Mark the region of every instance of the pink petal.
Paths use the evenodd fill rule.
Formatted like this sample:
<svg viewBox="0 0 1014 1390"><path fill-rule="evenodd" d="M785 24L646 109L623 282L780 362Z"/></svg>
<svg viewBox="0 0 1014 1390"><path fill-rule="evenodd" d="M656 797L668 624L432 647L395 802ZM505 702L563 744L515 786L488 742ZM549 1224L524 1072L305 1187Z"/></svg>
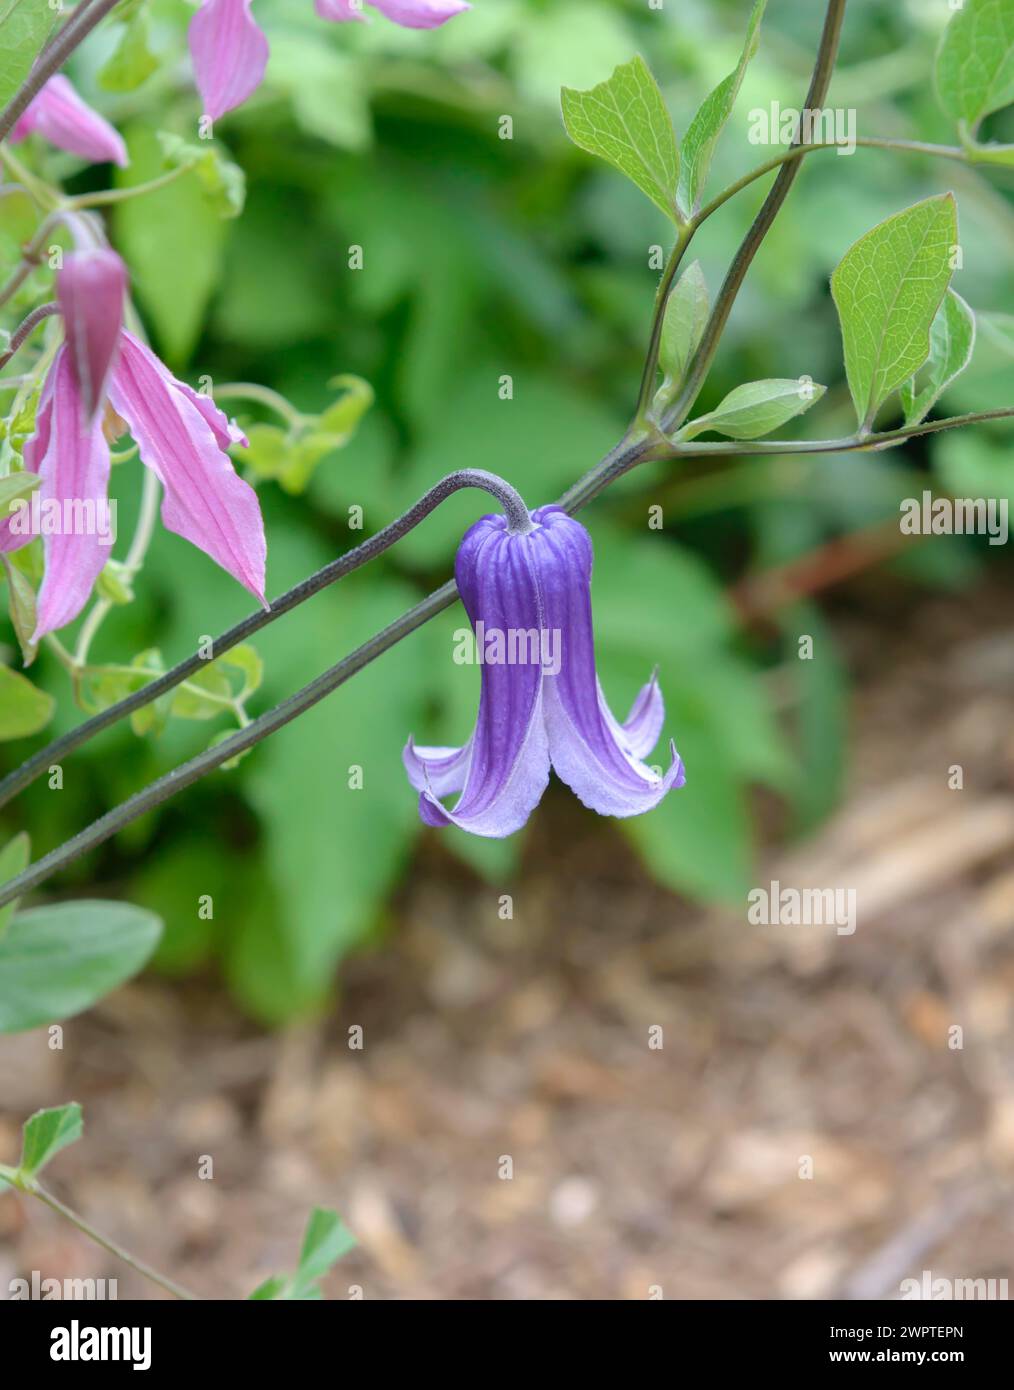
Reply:
<svg viewBox="0 0 1014 1390"><path fill-rule="evenodd" d="M206 114L214 120L242 104L262 82L269 54L268 40L251 15L251 0L206 0L190 22L188 37L196 79Z"/></svg>
<svg viewBox="0 0 1014 1390"><path fill-rule="evenodd" d="M163 486L162 520L166 528L194 543L264 603L266 543L261 512L255 492L236 472L205 412L193 399L196 393L174 379L148 348L126 331L122 334L121 355L108 389L112 407L128 422L144 464L155 472Z"/></svg>
<svg viewBox="0 0 1014 1390"><path fill-rule="evenodd" d="M86 418L89 424L103 403L106 385L118 352L123 315L123 302L128 280L126 268L118 255L107 247L69 252L56 278L57 299L64 324L65 338L71 353L71 365L81 396Z"/></svg>
<svg viewBox="0 0 1014 1390"><path fill-rule="evenodd" d="M365 21L365 16L362 11L362 0L331 0L315 0L315 9L318 16L323 19L336 22L353 21Z"/></svg>
<svg viewBox="0 0 1014 1390"><path fill-rule="evenodd" d="M98 575L109 558L111 536L104 543L100 521L107 502L110 459L100 420L83 427L82 405L66 346L58 352L50 376L52 392L37 422L36 434L26 447L26 461L37 462L42 482L39 490L40 506L45 508L50 499L60 504L60 533L43 536L45 573L38 599L38 617L33 642L74 620L86 604Z"/></svg>
<svg viewBox="0 0 1014 1390"><path fill-rule="evenodd" d="M438 27L456 15L470 9L471 5L462 0L370 0L376 9L388 19L404 27L427 29Z"/></svg>
<svg viewBox="0 0 1014 1390"><path fill-rule="evenodd" d="M54 145L91 162L112 162L125 167L128 163L127 148L117 131L101 116L83 101L65 76L59 73L48 80L16 124L10 136L11 143L17 143L36 131Z"/></svg>

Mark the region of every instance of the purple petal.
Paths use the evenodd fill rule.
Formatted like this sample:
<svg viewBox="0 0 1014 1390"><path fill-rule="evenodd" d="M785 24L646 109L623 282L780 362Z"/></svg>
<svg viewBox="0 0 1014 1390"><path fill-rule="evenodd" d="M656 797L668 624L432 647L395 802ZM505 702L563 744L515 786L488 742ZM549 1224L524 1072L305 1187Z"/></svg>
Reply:
<svg viewBox="0 0 1014 1390"><path fill-rule="evenodd" d="M404 27L423 29L430 29L438 27L456 15L470 9L471 5L462 0L370 0L376 9L388 19Z"/></svg>
<svg viewBox="0 0 1014 1390"><path fill-rule="evenodd" d="M215 120L243 103L262 82L269 54L268 40L251 15L251 0L205 0L189 25L188 38L197 84L206 114Z"/></svg>
<svg viewBox="0 0 1014 1390"><path fill-rule="evenodd" d="M197 545L264 603L266 541L257 494L236 473L205 414L151 352L130 334L123 332L120 359L110 383L109 396L114 409L128 422L143 462L155 472L163 486L162 520L166 527Z"/></svg>
<svg viewBox="0 0 1014 1390"><path fill-rule="evenodd" d="M81 397L87 423L91 423L103 402L108 379L118 353L123 314L123 300L127 285L127 271L120 257L110 249L89 249L68 253L56 279L57 299L64 324L65 339L70 350L70 362Z"/></svg>
<svg viewBox="0 0 1014 1390"><path fill-rule="evenodd" d="M37 422L36 432L26 449L26 460L37 463L42 482L39 489L40 507L59 502L60 532L49 535L43 525L45 573L38 599L37 627L32 642L72 621L86 604L96 579L108 559L111 535L104 544L100 520L107 502L110 459L100 420L84 427L81 402L67 347L62 347L51 369L52 390Z"/></svg>
<svg viewBox="0 0 1014 1390"><path fill-rule="evenodd" d="M423 820L432 825L453 824L481 836L503 838L523 826L545 790L549 773L548 745L542 715L542 668L540 664L482 665L480 702L462 796L452 811L444 809L437 800L436 788L421 791L419 807ZM488 631L540 628L539 592L528 537L507 534L503 517L484 517L466 535L456 557L456 578L472 626L481 619Z"/></svg>
<svg viewBox="0 0 1014 1390"><path fill-rule="evenodd" d="M545 674L544 709L551 761L556 772L586 806L602 814L622 817L640 814L657 805L672 787L683 785L685 778L682 763L671 743L672 765L663 777L644 765L630 748L630 740L603 702L596 677L590 594L592 550L587 530L559 509L551 506L533 514L540 527L532 536L545 610L545 625L562 634L562 662L558 675ZM634 709L635 740L646 737L657 713L640 708L641 696ZM647 706L652 696L641 693Z"/></svg>
<svg viewBox="0 0 1014 1390"><path fill-rule="evenodd" d="M641 688L632 706L626 722L620 725L611 713L599 684L598 697L602 714L610 726L619 745L636 758L645 758L657 744L664 722L664 703L655 673L647 684Z"/></svg>
<svg viewBox="0 0 1014 1390"><path fill-rule="evenodd" d="M12 145L18 143L35 131L54 145L91 162L112 162L125 167L128 163L126 146L117 131L101 116L83 101L65 76L59 73L48 80L15 125L10 137Z"/></svg>
<svg viewBox="0 0 1014 1390"><path fill-rule="evenodd" d="M471 740L461 748L429 747L417 747L410 736L403 753L403 761L411 786L418 791L431 790L437 797L460 792L465 784L469 759L471 755Z"/></svg>

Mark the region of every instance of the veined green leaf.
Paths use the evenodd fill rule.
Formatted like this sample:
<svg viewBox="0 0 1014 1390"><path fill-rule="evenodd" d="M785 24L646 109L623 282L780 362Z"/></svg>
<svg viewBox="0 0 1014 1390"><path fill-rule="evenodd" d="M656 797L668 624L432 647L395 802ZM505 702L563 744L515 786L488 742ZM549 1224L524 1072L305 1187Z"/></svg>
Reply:
<svg viewBox="0 0 1014 1390"><path fill-rule="evenodd" d="M27 76L50 31L58 16L58 11L46 0L0 0L0 108L6 106Z"/></svg>
<svg viewBox="0 0 1014 1390"><path fill-rule="evenodd" d="M0 1033L19 1032L67 1018L87 1008L136 973L147 961L162 929L162 922L153 914L125 903L87 900L37 908L16 915L0 943Z"/></svg>
<svg viewBox="0 0 1014 1390"><path fill-rule="evenodd" d="M709 313L709 299L707 285L699 262L695 260L682 274L670 295L664 316L659 351L659 362L664 378L660 392L666 394L679 383L702 337Z"/></svg>
<svg viewBox="0 0 1014 1390"><path fill-rule="evenodd" d="M922 366L930 352L930 329L952 276L952 258L957 242L957 208L952 194L945 194L925 200L885 220L857 241L847 252L831 277L831 288L841 324L847 377L861 429L870 427L883 401Z"/></svg>
<svg viewBox="0 0 1014 1390"><path fill-rule="evenodd" d="M83 1131L82 1108L76 1101L59 1107L39 1110L28 1119L23 1128L22 1150L18 1172L20 1178L33 1179L59 1151L80 1139Z"/></svg>
<svg viewBox="0 0 1014 1390"><path fill-rule="evenodd" d="M955 10L941 41L936 64L936 84L941 106L955 120L973 131L984 116L1014 102L1014 0L963 0L961 6Z"/></svg>
<svg viewBox="0 0 1014 1390"><path fill-rule="evenodd" d="M925 376L920 389L915 376L901 386L901 399L906 425L917 424L924 419L947 387L969 364L974 348L976 329L975 317L970 307L952 288L948 290L931 327L929 358L925 368Z"/></svg>
<svg viewBox="0 0 1014 1390"><path fill-rule="evenodd" d="M746 39L738 65L709 95L701 105L686 131L682 144L679 178L679 207L687 218L697 211L716 145L731 114L747 67L758 46L760 27L767 0L756 0L748 23Z"/></svg>
<svg viewBox="0 0 1014 1390"><path fill-rule="evenodd" d="M736 439L752 439L768 434L795 416L804 412L825 393L826 388L805 377L800 379L772 379L744 384L733 389L713 411L690 422L679 431L676 439L689 440L706 431L714 431Z"/></svg>
<svg viewBox="0 0 1014 1390"><path fill-rule="evenodd" d="M674 130L659 87L643 59L639 56L617 67L607 80L584 92L563 87L561 97L564 123L571 140L581 148L609 162L626 175L675 223L681 221L676 199L681 159Z"/></svg>

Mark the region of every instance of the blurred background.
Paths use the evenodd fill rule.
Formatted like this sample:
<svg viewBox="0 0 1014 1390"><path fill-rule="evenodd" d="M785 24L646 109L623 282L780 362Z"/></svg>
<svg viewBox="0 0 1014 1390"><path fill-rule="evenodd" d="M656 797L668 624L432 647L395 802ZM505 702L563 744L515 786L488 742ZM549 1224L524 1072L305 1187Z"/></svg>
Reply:
<svg viewBox="0 0 1014 1390"><path fill-rule="evenodd" d="M596 541L594 592L602 685L621 711L656 664L689 783L646 818L600 821L555 783L523 833L501 844L423 828L399 761L405 737L460 744L472 728L478 673L451 661L460 608L432 622L230 771L207 779L47 885L47 897L119 896L157 911L166 929L153 969L66 1027L63 1052L33 1033L0 1040L0 1155L14 1154L25 1113L74 1098L85 1105L87 1140L60 1159L60 1190L98 1226L202 1293L236 1298L293 1255L309 1203L340 1209L362 1244L329 1279L329 1296L471 1298L742 1298L894 1297L907 1276L1008 1278L1013 1272L1014 664L1008 553L978 537L903 538L898 503L923 491L1010 498L1010 429L987 425L883 454L729 459L638 470L582 514ZM358 541L350 508L375 532L450 469L477 465L505 475L533 506L553 500L621 437L635 397L656 283L650 248L669 245L663 217L632 186L567 143L559 115L559 86L588 87L639 51L660 80L678 131L737 60L749 6L742 0L475 0L473 12L432 33L315 21L309 0L256 0L273 48L266 86L215 131L249 180L243 216L223 223L187 180L125 205L110 221L153 343L187 380L265 383L307 413L327 408L336 374L365 377L377 398L345 446L307 464L269 412L240 399L228 406L255 433L247 459L266 513L272 595ZM810 156L742 291L699 407L707 410L740 381L808 374L829 390L799 430L829 437L853 428L828 275L853 241L888 214L950 187L958 198L964 264L953 283L980 321L974 363L941 403L944 414L1008 404L1014 346L1014 178L919 156L863 150ZM258 636L266 674L253 714L312 678L449 576L456 543L483 503L464 493L388 555ZM954 142L929 78L947 0L851 0L831 103L857 110L858 134ZM204 556L160 529L131 603L104 625L94 656L119 662L155 645L171 663L248 612L249 598ZM28 827L38 855L208 742L219 726L177 719L155 740L119 727L74 756L60 795L39 784L3 813L4 835ZM78 56L74 81L126 134L136 182L157 171L156 128L192 135L197 106L182 45L187 6L158 0L152 45L180 57L132 93L110 95L95 84L112 42L99 31ZM748 143L748 111L803 100L823 7L770 0L763 36L712 168L713 193L771 153ZM119 1276L121 1295L155 1296L44 1212L0 1199L0 1292L22 1270ZM747 924L746 892L771 881L857 890L858 931ZM694 242L712 294L763 196L764 182L721 209ZM103 173L44 150L32 156L76 193L99 185ZM63 672L42 654L38 679L59 698L56 731L79 721ZM140 490L137 461L113 471L124 537ZM3 771L38 745L25 739L2 747ZM1014 141L1014 119L1001 112L986 135ZM195 1179L200 1154L215 1155L215 1181ZM17 231L3 228L3 257L17 258ZM648 531L649 508L661 506L665 532Z"/></svg>

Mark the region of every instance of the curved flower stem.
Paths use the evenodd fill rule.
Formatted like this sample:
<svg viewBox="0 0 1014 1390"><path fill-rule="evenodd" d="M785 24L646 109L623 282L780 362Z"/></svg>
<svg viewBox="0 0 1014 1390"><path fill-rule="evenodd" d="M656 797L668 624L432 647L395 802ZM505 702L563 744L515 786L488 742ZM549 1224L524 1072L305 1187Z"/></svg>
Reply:
<svg viewBox="0 0 1014 1390"><path fill-rule="evenodd" d="M646 457L654 460L691 457L738 457L768 455L833 453L859 451L881 451L911 439L973 424L1014 417L1014 407L1004 407L923 422L876 433L856 434L836 439L818 440L738 440L680 442L660 441L653 446Z"/></svg>
<svg viewBox="0 0 1014 1390"><path fill-rule="evenodd" d="M0 369L6 366L37 326L47 318L59 312L58 306L54 300L38 307L29 314L12 334L9 345L6 351L0 354Z"/></svg>
<svg viewBox="0 0 1014 1390"><path fill-rule="evenodd" d="M730 199L757 180L781 166L811 153L852 147L841 142L813 142L815 143L793 145L730 184L703 207L693 220L695 226L706 220ZM967 164L973 164L964 148L957 146L948 146L911 140L874 137L857 137L854 142L857 147L914 153L949 159Z"/></svg>
<svg viewBox="0 0 1014 1390"><path fill-rule="evenodd" d="M226 399L245 399L257 402L282 417L293 427L300 427L306 419L283 395L271 388L258 383L237 382L214 386L213 394L215 401Z"/></svg>
<svg viewBox="0 0 1014 1390"><path fill-rule="evenodd" d="M781 208L799 171L799 158L787 158L781 165L774 183L735 256L711 311L701 341L691 362L678 397L663 419L663 429L668 434L685 419L701 389L739 290L756 254ZM829 0L816 62L804 106L805 111L821 110L826 97L836 59L847 0Z"/></svg>
<svg viewBox="0 0 1014 1390"><path fill-rule="evenodd" d="M354 549L341 556L276 599L267 610L259 609L214 640L211 652L218 657L315 594L376 557L406 535L449 496L462 488L475 487L488 491L500 501L514 529L527 522L529 516L521 497L506 482L482 470L461 470L447 476L426 493L409 511ZM4 805L22 789L96 734L175 688L180 683L207 666L207 659L195 653L149 684L56 739L0 781L0 806ZM448 604L457 591L451 583Z"/></svg>
<svg viewBox="0 0 1014 1390"><path fill-rule="evenodd" d="M158 511L159 487L157 476L149 469L145 469L142 486L141 506L133 538L124 562L123 577L128 583L135 577L142 565L153 534ZM75 673L79 674L86 664L91 644L99 628L114 606L109 599L99 598L89 612L82 625L73 658Z"/></svg>
<svg viewBox="0 0 1014 1390"><path fill-rule="evenodd" d="M195 162L191 161L179 165L166 173L143 183L81 194L66 200L65 207L71 210L83 210L103 206L117 204L162 189L194 169Z"/></svg>
<svg viewBox="0 0 1014 1390"><path fill-rule="evenodd" d="M144 1277L153 1282L181 1300L192 1301L197 1299L197 1295L156 1270L142 1260L134 1256L117 1243L99 1232L77 1213L36 1182L32 1181L30 1185L17 1184L17 1190L34 1197L68 1221L95 1243L128 1265Z"/></svg>
<svg viewBox="0 0 1014 1390"><path fill-rule="evenodd" d="M63 65L70 55L96 26L117 4L119 0L89 0L88 6L80 6L56 37L40 55L28 76L0 114L0 141L6 139L15 124L44 85Z"/></svg>

